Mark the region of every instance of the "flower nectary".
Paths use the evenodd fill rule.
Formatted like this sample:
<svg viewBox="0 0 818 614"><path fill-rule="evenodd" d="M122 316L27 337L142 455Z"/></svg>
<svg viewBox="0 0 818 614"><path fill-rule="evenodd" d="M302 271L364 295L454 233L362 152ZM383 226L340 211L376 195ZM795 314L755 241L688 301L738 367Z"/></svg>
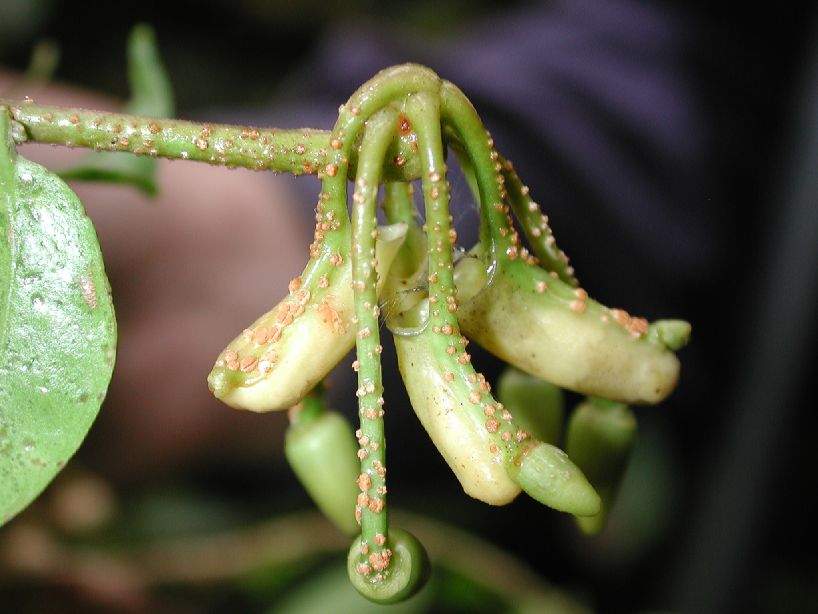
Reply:
<svg viewBox="0 0 818 614"><path fill-rule="evenodd" d="M231 407L259 412L286 409L298 403L355 345L354 309L351 264L348 254L322 253L318 258L327 260L330 266L320 267L311 262L305 270L314 272L291 281L288 295L271 310L264 314L232 341L219 356L208 378L209 387L216 396ZM380 227L377 251L379 289L383 284L389 267L403 240L406 230L405 223ZM314 271L327 271L319 276Z"/></svg>

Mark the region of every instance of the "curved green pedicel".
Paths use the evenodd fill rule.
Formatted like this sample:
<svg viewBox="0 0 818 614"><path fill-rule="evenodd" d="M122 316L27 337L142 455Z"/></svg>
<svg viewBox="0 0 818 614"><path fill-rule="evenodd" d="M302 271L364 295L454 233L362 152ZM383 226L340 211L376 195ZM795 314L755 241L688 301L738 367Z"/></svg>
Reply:
<svg viewBox="0 0 818 614"><path fill-rule="evenodd" d="M327 410L319 392L314 391L305 397L302 403L292 408L290 412L290 424L285 434L285 456L297 477L318 507L341 531L350 536L357 535L359 531L354 512L358 492L355 486L358 470L357 446L351 426L338 412Z"/></svg>
<svg viewBox="0 0 818 614"><path fill-rule="evenodd" d="M633 411L627 405L596 398L590 398L576 407L569 421L566 438L566 448L572 459L583 471L600 495L602 502L602 508L598 514L588 517L577 517L577 524L584 533L591 535L601 531L615 498L636 438L637 424Z"/></svg>
<svg viewBox="0 0 818 614"><path fill-rule="evenodd" d="M347 206L347 176L350 154L367 117L389 103L392 97L420 90L437 88L440 80L429 70L407 65L383 71L361 87L342 108L331 136L329 160L321 171L322 187L316 208L316 226L309 260L301 276L291 281L289 295L234 339L219 356L208 378L209 387L217 397L232 407L257 411L285 409L300 401L307 392L324 377L351 348L355 337L351 258L350 254L351 232ZM398 224L380 230L380 238L377 243L378 289L382 287L388 270L406 231L406 224ZM384 151L378 163L383 166Z"/></svg>
<svg viewBox="0 0 818 614"><path fill-rule="evenodd" d="M521 247L505 201L510 201L511 207L521 224L536 257L542 267L558 276L570 285L578 285L566 254L558 248L548 223L548 219L529 195L528 189L514 172L513 165L498 153L491 137L485 130L474 108L462 92L451 83L445 81L441 89L444 106L443 115L447 134L453 139L451 144L481 210L481 243L484 247L483 252L488 261L519 258L533 262L526 248Z"/></svg>
<svg viewBox="0 0 818 614"><path fill-rule="evenodd" d="M446 129L456 136L465 156L460 156L465 168L472 172L479 192L479 205L481 213L480 242L484 248L484 256L487 262L524 256L519 244L519 238L511 220L508 207L504 201L503 178L498 154L494 149L494 142L483 126L476 111L464 94L455 86L449 82L444 82L441 87L441 115Z"/></svg>
<svg viewBox="0 0 818 614"><path fill-rule="evenodd" d="M388 558L380 571L366 562L384 555L384 539L389 538L386 505L386 479L383 388L380 357L381 351L379 325L380 308L378 302L375 242L377 225L376 214L378 192L384 155L397 130L398 112L387 106L367 120L360 152L352 208L352 286L354 290L355 314L357 322L356 345L358 384L357 392L360 428L356 434L359 439L360 474L357 481L360 491L356 508L356 515L361 524L359 561L362 569L381 576L381 581L391 574Z"/></svg>
<svg viewBox="0 0 818 614"><path fill-rule="evenodd" d="M436 97L419 94L406 102L406 113L412 127L417 131L419 151L424 168L423 183L428 241L429 297L396 324L401 331L395 338L401 372L414 409L437 446L468 494L490 503L501 504L514 499L520 487L546 505L580 514L595 513L599 506L598 498L580 472L568 460L555 472L535 461L548 446L534 440L514 423L511 413L495 401L484 377L474 371L458 326L458 308L453 276L452 247L455 237L451 232L448 202L449 194L442 148L439 103Z"/></svg>
<svg viewBox="0 0 818 614"><path fill-rule="evenodd" d="M367 548L363 541L355 540L350 548L347 559L347 572L353 586L361 595L374 602L382 604L393 604L408 599L422 589L429 577L431 568L426 550L417 538L407 531L397 528L392 528L388 539L384 543L381 553L362 563L360 557L362 548ZM378 576L383 573L384 565L388 566L389 574L379 579Z"/></svg>
<svg viewBox="0 0 818 614"><path fill-rule="evenodd" d="M0 525L8 520L30 503L61 469L81 443L98 412L110 381L115 355L116 327L107 281L95 232L76 195L56 176L40 166L15 155L9 133L9 114L0 106L0 288Z"/></svg>
<svg viewBox="0 0 818 614"><path fill-rule="evenodd" d="M508 363L559 386L587 394L629 402L654 403L661 401L672 391L678 379L679 363L671 349L684 343L688 330L681 324L657 324L653 331L644 319L632 317L622 309L609 309L590 299L586 291L562 280L557 271L549 272L536 266L536 260L523 249L508 217L508 209L502 199L506 180L501 173L503 166L475 111L458 89L445 82L441 90L445 119L461 143L473 168L481 200L481 250L472 250L473 258L462 258L457 267L458 290L462 296L457 318L465 334Z"/></svg>
<svg viewBox="0 0 818 614"><path fill-rule="evenodd" d="M549 224L548 216L543 213L540 207L530 196L528 187L523 184L510 161L505 160L502 156L498 156L507 196L513 212L521 224L532 251L539 261L539 265L548 271L556 273L562 281L571 286L579 286L573 267L569 263L569 258L556 244L555 238Z"/></svg>

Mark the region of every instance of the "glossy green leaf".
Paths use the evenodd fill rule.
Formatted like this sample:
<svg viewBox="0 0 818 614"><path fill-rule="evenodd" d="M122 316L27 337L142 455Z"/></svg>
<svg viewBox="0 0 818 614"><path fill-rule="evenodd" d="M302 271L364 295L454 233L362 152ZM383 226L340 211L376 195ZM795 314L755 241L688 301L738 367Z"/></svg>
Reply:
<svg viewBox="0 0 818 614"><path fill-rule="evenodd" d="M171 117L175 111L174 98L169 78L159 55L153 29L144 23L134 27L129 37L127 48L128 76L131 98L124 109L126 113L150 117ZM155 195L157 191L155 180L156 160L148 155L140 156L119 152L95 152L86 156L78 166L59 172L64 179L130 184L150 195Z"/></svg>
<svg viewBox="0 0 818 614"><path fill-rule="evenodd" d="M109 382L114 364L116 329L109 289L95 232L78 199L59 178L42 167L15 155L9 135L9 115L0 107L0 237L0 524L4 523L30 503L54 477L78 448L97 414Z"/></svg>

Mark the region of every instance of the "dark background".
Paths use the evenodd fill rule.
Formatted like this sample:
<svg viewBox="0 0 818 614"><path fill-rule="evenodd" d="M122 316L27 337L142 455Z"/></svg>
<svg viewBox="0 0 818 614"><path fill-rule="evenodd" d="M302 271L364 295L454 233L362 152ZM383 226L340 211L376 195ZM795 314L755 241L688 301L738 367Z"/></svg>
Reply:
<svg viewBox="0 0 818 614"><path fill-rule="evenodd" d="M814 346L818 243L818 22L808 3L767 3L755 8L692 8L683 3L618 3L599 1L536 3L442 2L265 2L250 0L124 4L38 0L0 3L0 66L24 70L33 44L46 35L60 43L61 60L56 79L126 98L123 45L131 25L142 20L153 24L176 91L179 116L273 125L330 127L335 109L357 86L385 65L407 61L426 63L467 92L497 141L551 218L557 236L591 294L606 304L622 304L649 317L683 317L693 324L692 344L681 352L682 380L677 392L659 408L638 408L641 436L635 498L623 524L592 542L575 538L565 520L525 500L494 510L465 499L432 454L402 455L402 449L430 446L407 411L390 424L391 502L461 524L507 548L508 525L525 527L531 542L514 544L513 551L554 583L583 592L600 611L818 612L814 487L816 474L810 384L816 374ZM274 511L308 505L278 454L257 466L209 462L207 450L193 460L143 475L110 471L93 433L77 461L110 480L121 497L134 497L161 484L179 484ZM265 499L272 479L286 485L292 493L273 504ZM430 490L452 502L443 509L433 506L425 474L442 474ZM340 382L333 393L352 416L349 386ZM477 353L474 361L493 377L500 367ZM475 218L466 206L455 218L467 227ZM386 362L393 390L399 388L393 363ZM296 189L308 194L318 185L300 180Z"/></svg>

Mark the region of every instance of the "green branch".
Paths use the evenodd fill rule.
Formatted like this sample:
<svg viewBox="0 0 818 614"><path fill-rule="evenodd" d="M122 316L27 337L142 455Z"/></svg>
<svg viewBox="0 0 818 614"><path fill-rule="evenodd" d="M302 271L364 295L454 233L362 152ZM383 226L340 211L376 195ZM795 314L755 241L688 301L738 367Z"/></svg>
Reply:
<svg viewBox="0 0 818 614"><path fill-rule="evenodd" d="M271 171L281 173L324 175L334 152L330 131L303 128L299 129L255 128L247 126L146 117L121 113L43 105L34 102L0 99L0 106L6 106L14 124L14 138L17 143L32 142L87 148L98 151L125 152L146 156L200 161L215 165ZM410 181L418 177L416 157L408 141L400 139L389 153L384 168L384 178L392 180ZM353 174L357 162L355 148L351 147L349 165Z"/></svg>

